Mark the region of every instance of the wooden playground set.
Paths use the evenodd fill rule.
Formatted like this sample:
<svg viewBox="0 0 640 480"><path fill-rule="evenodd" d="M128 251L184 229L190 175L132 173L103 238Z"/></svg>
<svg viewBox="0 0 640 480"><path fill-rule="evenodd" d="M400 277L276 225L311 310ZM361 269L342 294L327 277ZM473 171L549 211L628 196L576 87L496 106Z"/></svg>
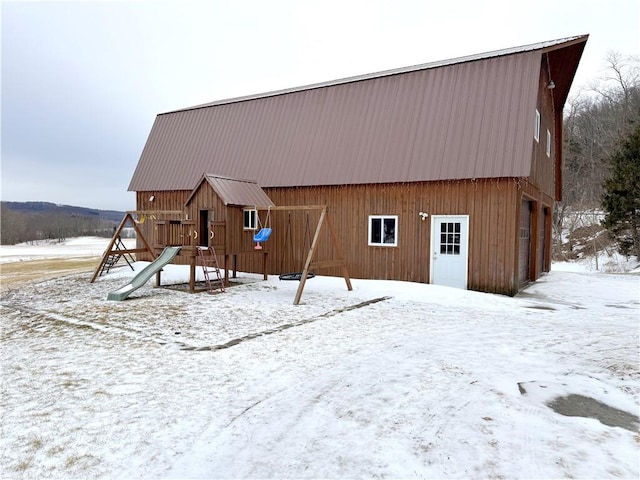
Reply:
<svg viewBox="0 0 640 480"><path fill-rule="evenodd" d="M251 257L250 261L245 262L254 273L262 273L264 281L269 277L268 258L270 254L280 255L284 267L287 246L291 247L294 242L291 232L291 212L306 212L306 228L297 228L305 233L302 252L304 260L299 269L279 273L279 279L300 281L292 304L299 304L307 280L314 277L318 270L337 267L344 278L348 291L352 290L348 268L332 221L326 205L299 206L264 206L242 207L225 205L224 214L216 218L216 209L199 210L196 220L192 219L187 211L173 210L156 210L128 211L117 228L90 280L91 284L123 259L131 268L135 258L148 260L152 263L142 271L127 285L118 291L109 294L108 300L124 300L134 290L146 283L152 276L156 276L156 286L160 286L162 268L170 262L189 266L189 293L204 291L215 293L223 292L230 283L229 271L232 278L236 278L238 269L238 258ZM273 231L272 218L281 213L287 213L287 219L280 218L277 225L286 225L285 232L280 238L281 252L277 248L268 248ZM136 233L136 248L127 248L122 241L122 233L130 225ZM331 258L318 259L319 245L323 233L331 247L324 250L331 253ZM257 227L247 235L247 229L242 227L242 222L247 213L256 216ZM197 288L196 273L199 267L203 271L206 288ZM318 220L312 237L309 222L309 213L315 213ZM258 264L260 272L255 272Z"/></svg>

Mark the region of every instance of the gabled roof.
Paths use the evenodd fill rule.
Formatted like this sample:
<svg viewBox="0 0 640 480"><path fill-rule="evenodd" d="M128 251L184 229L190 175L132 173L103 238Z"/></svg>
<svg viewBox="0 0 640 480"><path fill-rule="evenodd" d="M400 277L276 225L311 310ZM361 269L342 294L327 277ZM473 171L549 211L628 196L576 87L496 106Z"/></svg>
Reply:
<svg viewBox="0 0 640 480"><path fill-rule="evenodd" d="M185 203L188 204L204 182L208 182L218 197L222 200L225 205L240 206L273 206L274 204L262 189L255 181L235 179L208 174L204 174Z"/></svg>
<svg viewBox="0 0 640 480"><path fill-rule="evenodd" d="M587 39L584 35L481 54L263 94L220 101L158 115L129 186L132 191L189 190L204 170L234 178L253 178L264 187L383 183L502 177L525 177L530 175L534 117L543 55L548 57L550 71L556 87L553 92L556 109L562 109Z"/></svg>

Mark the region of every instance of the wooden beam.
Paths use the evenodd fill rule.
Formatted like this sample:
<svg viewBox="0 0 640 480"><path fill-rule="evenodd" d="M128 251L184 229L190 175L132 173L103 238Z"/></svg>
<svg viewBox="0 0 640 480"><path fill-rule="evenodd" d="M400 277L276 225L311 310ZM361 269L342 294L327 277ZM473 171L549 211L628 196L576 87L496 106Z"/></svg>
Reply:
<svg viewBox="0 0 640 480"><path fill-rule="evenodd" d="M132 249L125 249L115 250L118 252L122 254L126 254L139 253L147 252L147 249L145 248L136 248Z"/></svg>
<svg viewBox="0 0 640 480"><path fill-rule="evenodd" d="M181 215L185 213L184 211L180 210L136 210L132 211L124 212L131 215Z"/></svg>
<svg viewBox="0 0 640 480"><path fill-rule="evenodd" d="M352 287L348 270L339 242L333 223L330 217L327 215L327 222L332 240L333 246L338 259L342 260L342 268L343 276L345 280L347 287L348 291L352 291Z"/></svg>
<svg viewBox="0 0 640 480"><path fill-rule="evenodd" d="M320 211L325 209L328 207L325 205L310 205L308 206L253 206L257 210L266 211L270 210L271 211L289 211L310 210L316 210Z"/></svg>
<svg viewBox="0 0 640 480"><path fill-rule="evenodd" d="M346 264L345 263L344 259L337 259L333 260L329 260L312 262L310 266L311 269L318 269L342 266Z"/></svg>
<svg viewBox="0 0 640 480"><path fill-rule="evenodd" d="M326 206L322 209L318 223L310 249L308 253L307 257L296 294L293 304L298 306L305 285L309 270L310 265L314 254L317 247L319 236L326 214Z"/></svg>

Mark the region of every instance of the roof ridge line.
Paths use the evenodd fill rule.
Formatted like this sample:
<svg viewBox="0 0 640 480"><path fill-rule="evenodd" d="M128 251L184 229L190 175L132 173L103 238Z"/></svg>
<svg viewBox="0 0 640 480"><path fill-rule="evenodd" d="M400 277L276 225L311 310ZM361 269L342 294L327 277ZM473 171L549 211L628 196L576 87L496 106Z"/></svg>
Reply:
<svg viewBox="0 0 640 480"><path fill-rule="evenodd" d="M459 64L491 58L540 50L588 37L588 33L563 38L496 50L458 57L380 71L352 76L310 84L243 96L224 99L161 113L157 115L164 115L181 112L246 101L277 96L309 90L373 79L383 77Z"/></svg>

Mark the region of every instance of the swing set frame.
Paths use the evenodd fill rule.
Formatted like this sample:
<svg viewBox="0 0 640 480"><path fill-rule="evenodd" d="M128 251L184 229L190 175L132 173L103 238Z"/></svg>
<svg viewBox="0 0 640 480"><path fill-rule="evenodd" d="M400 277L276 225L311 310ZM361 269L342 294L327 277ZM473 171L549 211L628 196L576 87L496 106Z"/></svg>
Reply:
<svg viewBox="0 0 640 480"><path fill-rule="evenodd" d="M312 277L309 272L325 268L340 267L347 287L348 291L352 291L352 286L346 262L332 221L328 213L328 209L327 205L314 205L310 206L255 206L256 211L266 211L269 213L276 211L319 211L320 215L319 219L300 277L298 287L293 304L298 305L300 301L307 279ZM314 261L321 231L326 224L328 228L335 258L328 260Z"/></svg>
<svg viewBox="0 0 640 480"><path fill-rule="evenodd" d="M287 253L287 247L290 243L293 244L291 230L292 230L291 221L291 212L288 212L287 219L287 226L281 259L279 279L287 281L299 281L302 275L301 271L292 271L284 274L284 265ZM309 214L307 211L306 220L306 226L304 236L304 246L311 245L311 239L309 223ZM313 271L309 271L307 279L316 277ZM293 245L291 245L291 252L292 254L291 258L293 261Z"/></svg>

